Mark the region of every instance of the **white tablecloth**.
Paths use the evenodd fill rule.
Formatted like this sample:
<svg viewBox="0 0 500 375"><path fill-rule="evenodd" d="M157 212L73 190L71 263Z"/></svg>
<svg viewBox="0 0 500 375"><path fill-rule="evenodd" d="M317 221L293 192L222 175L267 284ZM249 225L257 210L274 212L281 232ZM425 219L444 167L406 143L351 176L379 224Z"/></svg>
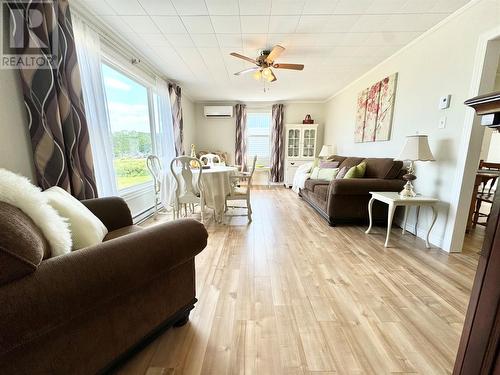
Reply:
<svg viewBox="0 0 500 375"><path fill-rule="evenodd" d="M237 169L236 167L220 166L215 166L208 169L202 169L201 186L203 191L205 203L208 207L214 209L217 218L220 219L224 212L225 197L231 192L231 176ZM173 206L175 202L175 195L176 183L174 178L170 174L165 177L165 182L167 202L168 206ZM196 186L199 170L193 169L193 186Z"/></svg>

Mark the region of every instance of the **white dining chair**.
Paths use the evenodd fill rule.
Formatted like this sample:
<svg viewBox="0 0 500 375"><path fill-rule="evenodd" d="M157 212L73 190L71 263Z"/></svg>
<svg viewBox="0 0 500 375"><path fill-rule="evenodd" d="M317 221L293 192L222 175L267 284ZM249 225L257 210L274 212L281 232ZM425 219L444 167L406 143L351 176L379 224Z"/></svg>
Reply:
<svg viewBox="0 0 500 375"><path fill-rule="evenodd" d="M161 162L159 158L155 155L149 155L146 160L146 164L149 171L153 179L154 195L155 195L154 200L154 218L156 219L159 213L158 208L161 202L161 191L163 180L162 182L163 174L163 170Z"/></svg>
<svg viewBox="0 0 500 375"><path fill-rule="evenodd" d="M225 204L225 210L227 211L228 208L247 208L247 213L248 221L251 222L252 220L252 212L250 192L251 192L252 180L255 170L256 166L257 156L254 156L251 170L244 176L236 174L231 177L232 181L230 194L226 197ZM246 207L236 206L229 206L227 201L235 201L238 200L246 200ZM240 183L243 178L246 182L246 184L242 186Z"/></svg>
<svg viewBox="0 0 500 375"><path fill-rule="evenodd" d="M184 216L187 216L187 210L188 206L194 210L194 205L199 205L201 210L201 221L204 222L204 206L205 206L202 186L201 182L202 170L202 162L196 158L185 156L180 156L173 159L170 165L171 172L176 182L174 209L174 219L179 218L181 214L182 208L184 208ZM193 178L193 173L192 169L197 169L197 177ZM181 168L176 170L176 166Z"/></svg>
<svg viewBox="0 0 500 375"><path fill-rule="evenodd" d="M210 154L205 154L200 157L201 162L203 163L206 161L205 165L213 166L221 164L221 159L218 155L209 153Z"/></svg>

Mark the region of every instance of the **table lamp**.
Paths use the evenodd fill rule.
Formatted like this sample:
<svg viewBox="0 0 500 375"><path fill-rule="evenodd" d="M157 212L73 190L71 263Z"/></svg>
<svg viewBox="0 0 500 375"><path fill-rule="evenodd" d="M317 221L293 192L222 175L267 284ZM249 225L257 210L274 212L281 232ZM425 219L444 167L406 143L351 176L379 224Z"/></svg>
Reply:
<svg viewBox="0 0 500 375"><path fill-rule="evenodd" d="M322 158L326 158L334 154L334 147L331 145L323 145L323 146L319 154L319 157Z"/></svg>
<svg viewBox="0 0 500 375"><path fill-rule="evenodd" d="M416 179L414 168L414 161L435 161L434 157L430 149L428 142L428 135L418 135L407 136L406 141L402 151L397 159L410 162L407 172L403 177L406 182L404 189L400 192L400 196L403 198L415 197L417 194L414 189L412 181Z"/></svg>

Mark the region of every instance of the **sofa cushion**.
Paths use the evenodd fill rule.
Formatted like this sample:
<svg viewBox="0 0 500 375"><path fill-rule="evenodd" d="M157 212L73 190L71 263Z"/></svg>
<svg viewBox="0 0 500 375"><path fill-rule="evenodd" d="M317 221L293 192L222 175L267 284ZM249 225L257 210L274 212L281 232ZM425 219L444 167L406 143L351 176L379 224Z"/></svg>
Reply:
<svg viewBox="0 0 500 375"><path fill-rule="evenodd" d="M59 187L55 186L44 191L43 193L47 198L50 205L57 210L60 215L69 221L73 246L72 250L75 250L95 245L102 242L108 231L104 224L83 204L66 191Z"/></svg>
<svg viewBox="0 0 500 375"><path fill-rule="evenodd" d="M402 161L395 161L391 158L366 158L364 161L367 167L365 177L370 178L381 178L390 179L397 178L398 174L403 166Z"/></svg>
<svg viewBox="0 0 500 375"><path fill-rule="evenodd" d="M135 225L130 225L110 232L104 237L104 241L108 241L117 238L133 233L143 230L143 228L139 226Z"/></svg>
<svg viewBox="0 0 500 375"><path fill-rule="evenodd" d="M0 285L4 284L27 275L35 271L43 258L50 258L50 248L43 234L30 218L19 209L7 203L0 202Z"/></svg>
<svg viewBox="0 0 500 375"><path fill-rule="evenodd" d="M325 180L313 179L309 179L305 181L304 188L305 189L312 192L315 192L315 190L318 186L325 185L323 186L328 186L330 182Z"/></svg>
<svg viewBox="0 0 500 375"><path fill-rule="evenodd" d="M354 166L355 166L361 163L365 158L359 157L348 157L344 159L340 165L339 168L347 167L348 170Z"/></svg>
<svg viewBox="0 0 500 375"><path fill-rule="evenodd" d="M327 197L329 186L330 185L322 184L317 184L314 189L314 194L322 200L325 201L327 201Z"/></svg>
<svg viewBox="0 0 500 375"><path fill-rule="evenodd" d="M329 161L334 161L339 162L339 166L346 158L347 157L336 155L330 155L332 156L328 156L326 160Z"/></svg>

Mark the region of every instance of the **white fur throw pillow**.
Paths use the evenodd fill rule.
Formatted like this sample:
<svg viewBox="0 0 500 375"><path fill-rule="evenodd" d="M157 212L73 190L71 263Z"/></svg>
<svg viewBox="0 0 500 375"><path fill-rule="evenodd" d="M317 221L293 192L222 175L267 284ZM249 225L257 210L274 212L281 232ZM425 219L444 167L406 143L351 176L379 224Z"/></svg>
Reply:
<svg viewBox="0 0 500 375"><path fill-rule="evenodd" d="M60 215L68 220L73 244L73 251L101 243L108 231L104 224L86 207L79 201L66 191L59 187L52 187L41 193L46 196L50 205L59 212Z"/></svg>
<svg viewBox="0 0 500 375"><path fill-rule="evenodd" d="M68 223L47 203L47 197L43 194L39 188L35 186L26 178L4 169L0 168L0 200L18 208L31 218L35 224L43 233L51 248L51 256L61 255L70 252L72 247L72 242Z"/></svg>

